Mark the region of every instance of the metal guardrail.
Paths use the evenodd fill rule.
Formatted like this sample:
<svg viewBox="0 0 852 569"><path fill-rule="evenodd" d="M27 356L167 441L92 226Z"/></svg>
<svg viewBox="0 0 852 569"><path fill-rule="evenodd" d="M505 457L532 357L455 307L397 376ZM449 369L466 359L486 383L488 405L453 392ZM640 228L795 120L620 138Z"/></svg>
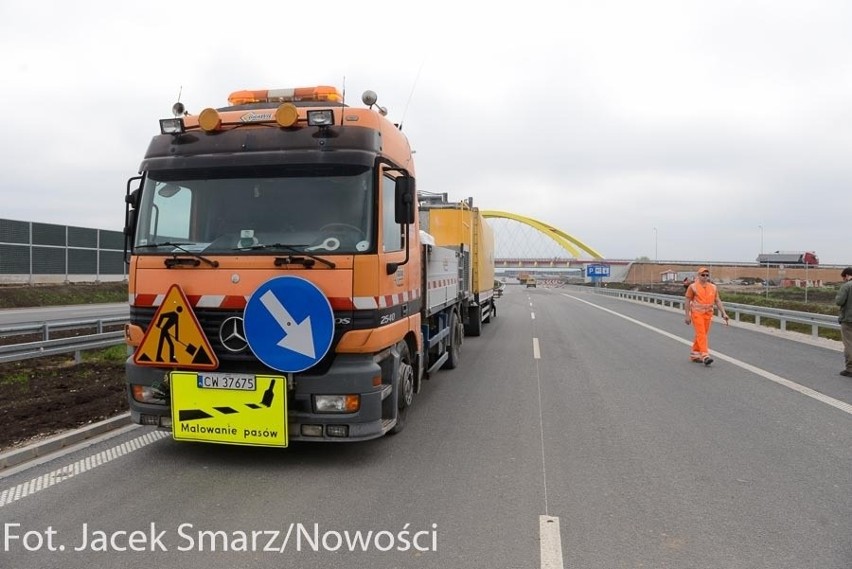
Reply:
<svg viewBox="0 0 852 569"><path fill-rule="evenodd" d="M0 346L0 363L17 361L66 353L75 352L78 362L80 358L80 352L88 350L101 349L124 343L124 330L96 334L71 337L44 341Z"/></svg>
<svg viewBox="0 0 852 569"><path fill-rule="evenodd" d="M781 330L787 330L788 323L793 323L811 326L811 336L818 337L820 329L840 330L840 326L837 316L756 306L725 302L726 312L733 316L734 321L741 321L741 315L747 315L754 318L755 324L760 325L763 318L778 321ZM595 293L621 298L660 305L684 310L684 297L635 291L600 288L593 288ZM590 287L581 287L587 289Z"/></svg>
<svg viewBox="0 0 852 569"><path fill-rule="evenodd" d="M44 341L51 339L51 335L55 332L88 328L96 329L98 333L102 333L106 327L125 324L129 321L127 316L114 316L109 317L69 320L67 319L0 326L0 337L20 335L40 335Z"/></svg>
<svg viewBox="0 0 852 569"><path fill-rule="evenodd" d="M37 341L17 343L0 346L0 363L10 362L74 352L76 361L80 361L80 353L86 350L101 349L124 343L124 330L104 331L111 326L123 325L128 322L128 317L111 317L107 318L78 320L66 320L15 325L0 328L0 337L41 335L41 340ZM59 338L50 337L59 332L74 330L97 330L93 333Z"/></svg>

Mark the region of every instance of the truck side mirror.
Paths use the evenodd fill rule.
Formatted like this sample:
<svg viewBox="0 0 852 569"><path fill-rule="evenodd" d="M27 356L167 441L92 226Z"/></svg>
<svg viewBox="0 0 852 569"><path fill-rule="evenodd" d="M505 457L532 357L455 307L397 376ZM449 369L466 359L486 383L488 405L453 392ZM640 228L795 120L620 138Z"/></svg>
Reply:
<svg viewBox="0 0 852 569"><path fill-rule="evenodd" d="M395 179L395 222L399 224L413 224L415 220L415 202L416 204L415 181L410 175L401 175Z"/></svg>
<svg viewBox="0 0 852 569"><path fill-rule="evenodd" d="M131 245L138 220L137 215L137 211L140 204L141 192L141 186L137 185L135 189L131 190L132 185L137 182L141 182L143 176L138 176L128 179L125 198L125 221L123 233L124 233L124 255L125 263L129 263L129 253L132 247Z"/></svg>
<svg viewBox="0 0 852 569"><path fill-rule="evenodd" d="M126 217L126 221L123 233L129 238L132 238L134 234L137 220L137 210L128 210Z"/></svg>
<svg viewBox="0 0 852 569"><path fill-rule="evenodd" d="M140 204L141 191L140 187L130 190L133 183L142 179L141 176L132 178L128 180L126 196L124 201L126 205L124 234L129 238L134 234L137 220L137 210Z"/></svg>
<svg viewBox="0 0 852 569"><path fill-rule="evenodd" d="M128 193L125 197L125 203L133 209L137 209L139 206L140 196L140 192L139 188L138 188Z"/></svg>

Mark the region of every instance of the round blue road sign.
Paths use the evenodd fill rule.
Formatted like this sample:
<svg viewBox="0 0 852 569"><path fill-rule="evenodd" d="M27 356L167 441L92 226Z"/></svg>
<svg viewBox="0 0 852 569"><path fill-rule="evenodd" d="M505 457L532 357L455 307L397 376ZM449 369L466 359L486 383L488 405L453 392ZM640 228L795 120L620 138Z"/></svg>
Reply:
<svg viewBox="0 0 852 569"><path fill-rule="evenodd" d="M330 348L334 331L334 316L329 301L318 287L306 279L292 276L282 276L271 279L260 286L249 299L244 312L244 324L246 339L251 350L259 360L272 369L287 373L293 373L303 371L313 366L323 358Z"/></svg>

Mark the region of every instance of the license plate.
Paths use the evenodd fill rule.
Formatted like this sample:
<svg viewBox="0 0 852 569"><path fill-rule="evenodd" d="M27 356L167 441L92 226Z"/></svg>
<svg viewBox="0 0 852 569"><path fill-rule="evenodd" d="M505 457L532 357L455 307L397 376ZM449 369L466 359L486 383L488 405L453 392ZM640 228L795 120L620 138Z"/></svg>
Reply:
<svg viewBox="0 0 852 569"><path fill-rule="evenodd" d="M248 391L256 391L256 376L247 374L205 373L199 373L197 376L197 387L200 389L218 389Z"/></svg>
<svg viewBox="0 0 852 569"><path fill-rule="evenodd" d="M174 440L275 447L288 447L287 382L284 376L223 373L203 373L195 371L174 371L169 374L172 412L172 432Z"/></svg>

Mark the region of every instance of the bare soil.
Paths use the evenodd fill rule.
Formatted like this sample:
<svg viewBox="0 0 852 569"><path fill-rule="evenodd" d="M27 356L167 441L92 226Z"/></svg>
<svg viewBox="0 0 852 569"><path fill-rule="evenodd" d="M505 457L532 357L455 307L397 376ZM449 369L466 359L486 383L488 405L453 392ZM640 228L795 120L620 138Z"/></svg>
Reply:
<svg viewBox="0 0 852 569"><path fill-rule="evenodd" d="M125 392L123 363L113 361L94 361L75 363L73 358L50 357L0 364L0 388L4 396L0 399L0 450L5 450L67 430L81 427L125 412L128 408Z"/></svg>
<svg viewBox="0 0 852 569"><path fill-rule="evenodd" d="M115 416L127 411L123 362L105 358L87 358L76 364L72 354L0 364L0 451L9 450L39 439ZM97 285L0 286L0 308L126 301L126 283Z"/></svg>

